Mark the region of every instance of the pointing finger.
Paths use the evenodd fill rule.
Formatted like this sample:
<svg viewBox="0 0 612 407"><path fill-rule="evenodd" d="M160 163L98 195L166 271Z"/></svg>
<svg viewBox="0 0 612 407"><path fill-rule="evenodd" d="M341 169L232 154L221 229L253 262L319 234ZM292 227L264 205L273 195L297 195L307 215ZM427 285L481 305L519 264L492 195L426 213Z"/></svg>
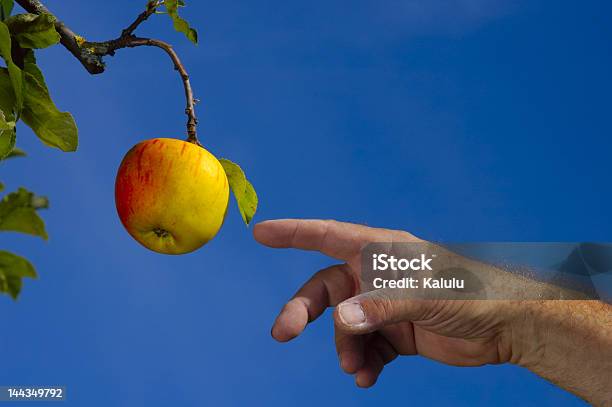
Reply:
<svg viewBox="0 0 612 407"><path fill-rule="evenodd" d="M293 248L318 251L331 257L347 261L354 258L366 244L377 241L382 242L389 242L402 239L416 239L411 235L404 232L373 228L359 225L328 220L317 220L286 219L265 221L255 225L254 236L257 241L265 245L276 248Z"/></svg>

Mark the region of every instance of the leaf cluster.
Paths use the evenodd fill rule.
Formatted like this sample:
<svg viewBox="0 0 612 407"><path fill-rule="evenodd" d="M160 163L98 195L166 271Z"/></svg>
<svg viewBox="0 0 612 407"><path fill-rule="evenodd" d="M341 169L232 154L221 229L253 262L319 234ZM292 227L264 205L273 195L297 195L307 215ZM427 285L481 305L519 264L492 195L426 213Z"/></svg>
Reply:
<svg viewBox="0 0 612 407"><path fill-rule="evenodd" d="M44 223L37 211L48 208L49 204L47 197L38 196L22 187L16 191L5 195L0 201L0 232L17 232L39 237L46 240L48 237ZM14 300L19 296L22 286L22 278L36 278L37 275L33 265L26 259L13 253L0 249L0 293L9 294ZM4 158L0 163L9 158L25 156L24 152L18 149L14 149L11 154ZM0 192L4 190L4 185L0 183Z"/></svg>
<svg viewBox="0 0 612 407"><path fill-rule="evenodd" d="M13 0L0 0L0 63L5 63L0 68L0 165L6 159L26 155L23 151L15 147L17 130L16 123L20 120L32 129L37 136L46 144L67 151L74 151L77 146L77 127L70 113L60 112L52 101L42 73L36 63L34 51L59 43L60 37L55 28L55 18L49 14L19 14L11 16L13 8ZM0 201L0 232L17 232L39 237L46 240L48 237L43 220L39 217L38 210L48 208L48 198L38 196L22 187L16 191L5 195ZM0 250L0 293L6 293L16 300L20 293L24 278L36 278L37 275L33 265L25 258L4 250ZM4 191L4 185L0 183L0 191Z"/></svg>
<svg viewBox="0 0 612 407"><path fill-rule="evenodd" d="M35 50L49 47L60 42L60 37L55 28L55 17L49 14L22 14L10 15L13 8L13 0L0 0L0 60L5 66L0 66L0 160L9 155L15 147L16 139L16 123L20 120L32 129L36 136L47 145L66 151L75 151L78 144L78 133L75 121L70 113L60 111L53 102L42 73L36 63Z"/></svg>

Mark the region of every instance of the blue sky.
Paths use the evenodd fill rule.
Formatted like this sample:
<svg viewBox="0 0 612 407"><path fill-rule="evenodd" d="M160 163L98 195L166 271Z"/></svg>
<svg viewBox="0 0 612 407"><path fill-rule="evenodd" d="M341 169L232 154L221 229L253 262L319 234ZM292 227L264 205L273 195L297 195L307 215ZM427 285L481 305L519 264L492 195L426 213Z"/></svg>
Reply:
<svg viewBox="0 0 612 407"><path fill-rule="evenodd" d="M138 32L174 42L188 69L198 98L201 140L212 153L241 163L260 195L260 208L255 220L286 217L331 218L406 230L428 239L455 241L610 241L610 180L612 65L610 2L469 0L289 2L189 1L183 14L200 30L201 44L195 47L173 31L165 16L156 16ZM39 52L39 60L58 106L73 113L80 128L80 149L75 155L44 148L27 128L19 127L18 144L30 157L1 164L0 178L10 190L22 185L50 197L52 207L43 214L50 234L49 242L12 234L0 235L0 246L30 257L37 267L41 279L27 282L18 303L0 297L2 366L0 384L59 384L68 386L69 405L105 406L234 404L290 405L383 405L581 405L578 400L524 370L510 366L460 369L413 357L398 360L387 368L374 389L358 390L337 365L329 313L292 344L276 344L268 333L276 313L304 280L333 261L317 254L273 250L257 246L232 203L226 222L216 239L198 252L177 258L147 252L127 235L116 216L113 199L114 175L123 155L135 142L154 137L184 137L183 90L167 58L155 49L122 50L109 60L107 73L90 77L62 47ZM69 26L89 39L113 38L142 8L144 2L108 0L103 8L91 2L64 1L47 3Z"/></svg>

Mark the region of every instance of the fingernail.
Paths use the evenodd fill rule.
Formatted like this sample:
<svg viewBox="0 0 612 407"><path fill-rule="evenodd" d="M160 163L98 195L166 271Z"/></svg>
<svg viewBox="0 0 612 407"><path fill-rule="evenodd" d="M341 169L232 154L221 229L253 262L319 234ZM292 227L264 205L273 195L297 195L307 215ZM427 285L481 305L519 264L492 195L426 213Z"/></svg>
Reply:
<svg viewBox="0 0 612 407"><path fill-rule="evenodd" d="M366 317L364 311L359 303L345 303L340 305L338 310L340 318L347 325L358 325L366 322Z"/></svg>

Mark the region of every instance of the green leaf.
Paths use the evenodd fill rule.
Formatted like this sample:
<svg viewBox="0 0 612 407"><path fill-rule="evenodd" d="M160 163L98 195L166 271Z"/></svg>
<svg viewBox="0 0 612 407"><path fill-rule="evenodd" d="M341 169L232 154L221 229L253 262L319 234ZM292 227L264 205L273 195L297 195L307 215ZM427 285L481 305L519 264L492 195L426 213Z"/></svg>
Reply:
<svg viewBox="0 0 612 407"><path fill-rule="evenodd" d="M0 250L0 269L6 270L7 269L11 269L10 273L17 276L21 277L25 277L35 279L38 277L36 272L33 266L29 261L22 257L6 251Z"/></svg>
<svg viewBox="0 0 612 407"><path fill-rule="evenodd" d="M44 143L50 146L58 148L64 151L76 151L78 144L78 131L74 119L70 113L59 111L53 102L50 96L47 88L44 82L42 73L35 64L26 61L24 68L25 77L26 91L22 115L23 122L27 124Z"/></svg>
<svg viewBox="0 0 612 407"><path fill-rule="evenodd" d="M6 159L18 157L23 157L27 155L24 151L16 147L4 158Z"/></svg>
<svg viewBox="0 0 612 407"><path fill-rule="evenodd" d="M165 0L164 4L165 4L168 14L173 20L173 25L175 30L182 33L191 41L196 45L198 41L198 34L196 30L190 27L189 23L185 20L179 16L178 11L179 6L184 6L184 1L178 0Z"/></svg>
<svg viewBox="0 0 612 407"><path fill-rule="evenodd" d="M0 111L0 131L5 130L13 130L15 126L15 122L13 120L9 120L5 117L4 113L1 108Z"/></svg>
<svg viewBox="0 0 612 407"><path fill-rule="evenodd" d="M12 0L0 0L0 21L2 21L9 17L12 11L14 5L14 1Z"/></svg>
<svg viewBox="0 0 612 407"><path fill-rule="evenodd" d="M57 44L60 40L60 36L55 27L56 18L52 15L47 13L39 14L19 14L9 17L5 22L11 34L17 41L22 48L30 49L35 48L45 48Z"/></svg>
<svg viewBox="0 0 612 407"><path fill-rule="evenodd" d="M7 118L4 113L4 104L10 104L9 96L12 92L12 88L9 87L8 91L8 95L3 94L0 98L0 161L5 158L11 153L15 146L16 137L15 126L15 122L12 117L12 113L9 113ZM4 91L3 87L0 84L0 90Z"/></svg>
<svg viewBox="0 0 612 407"><path fill-rule="evenodd" d="M0 182L0 192L4 190L4 184Z"/></svg>
<svg viewBox="0 0 612 407"><path fill-rule="evenodd" d="M15 146L16 137L15 126L15 122L6 118L3 111L0 108L0 160L2 160L8 156L13 150Z"/></svg>
<svg viewBox="0 0 612 407"><path fill-rule="evenodd" d="M16 136L15 129L15 120L12 112L15 102L14 94L7 68L0 68L0 161L11 156L15 143Z"/></svg>
<svg viewBox="0 0 612 407"><path fill-rule="evenodd" d="M15 118L13 112L16 103L15 96L12 83L10 79L9 73L7 68L0 68L0 111L2 111L6 121L15 121Z"/></svg>
<svg viewBox="0 0 612 407"><path fill-rule="evenodd" d="M3 22L0 22L0 55L6 62L10 79L13 89L15 100L15 105L10 110L15 112L18 117L24 101L24 72L13 62L11 54L11 41L9 29ZM8 110L3 109L6 113Z"/></svg>
<svg viewBox="0 0 612 407"><path fill-rule="evenodd" d="M22 278L37 278L37 274L33 266L29 261L22 257L6 251L0 251L0 292L8 293L12 298L16 300L22 288Z"/></svg>
<svg viewBox="0 0 612 407"><path fill-rule="evenodd" d="M24 78L24 74L22 70L15 64L11 62L7 62L10 79L12 84L15 97L15 101L14 110L16 115L19 116L20 113L23 106L24 100L25 87Z"/></svg>
<svg viewBox="0 0 612 407"><path fill-rule="evenodd" d="M219 161L225 170L229 184L237 201L238 207L244 222L248 227L257 209L258 201L257 195L252 185L247 179L242 169L238 165L227 159L220 159Z"/></svg>
<svg viewBox="0 0 612 407"><path fill-rule="evenodd" d="M43 221L36 212L37 209L43 209L48 207L48 202L47 198L37 196L21 187L17 192L12 193L4 197L0 203L0 231L11 231L24 233L40 237L46 240L48 238Z"/></svg>
<svg viewBox="0 0 612 407"><path fill-rule="evenodd" d="M32 74L42 87L47 88L46 82L43 75L41 70L38 68L34 50L27 50L24 56L24 71Z"/></svg>
<svg viewBox="0 0 612 407"><path fill-rule="evenodd" d="M0 130L0 160L6 159L13 150L15 146L16 136L15 129L9 130Z"/></svg>

